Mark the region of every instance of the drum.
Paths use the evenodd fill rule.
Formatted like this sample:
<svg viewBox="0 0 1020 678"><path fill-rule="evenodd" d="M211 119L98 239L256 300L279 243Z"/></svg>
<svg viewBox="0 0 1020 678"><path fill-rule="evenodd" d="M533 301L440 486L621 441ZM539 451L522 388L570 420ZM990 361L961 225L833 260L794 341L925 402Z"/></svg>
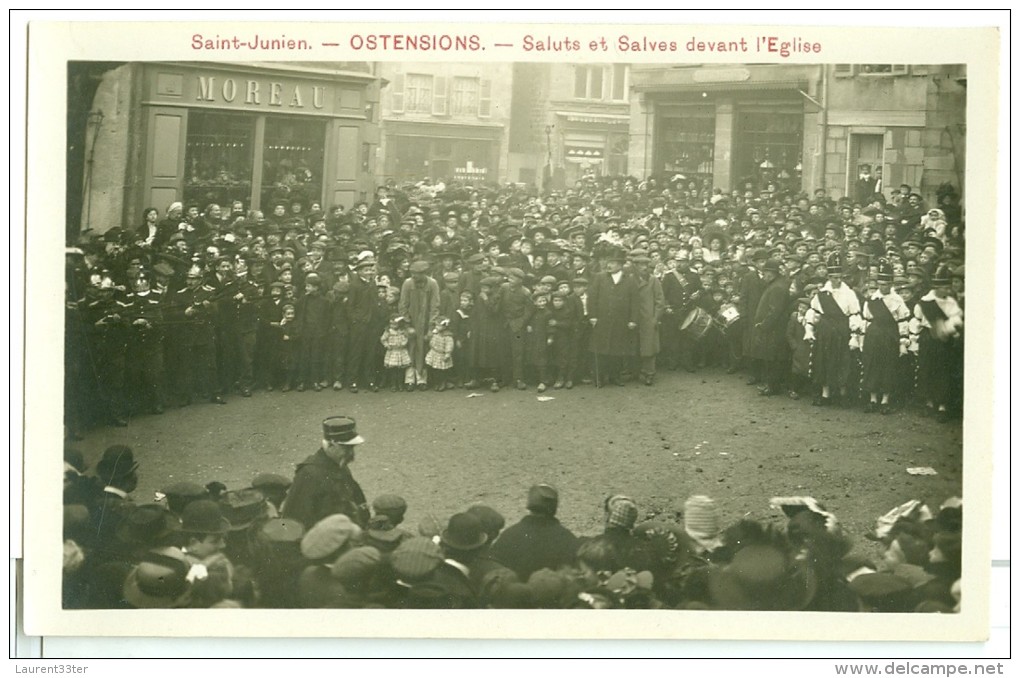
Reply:
<svg viewBox="0 0 1020 678"><path fill-rule="evenodd" d="M740 320L740 313L736 306L732 304L724 304L715 317L715 322L718 327L724 334L736 323Z"/></svg>
<svg viewBox="0 0 1020 678"><path fill-rule="evenodd" d="M687 316L681 325L680 330L695 341L701 341L710 329L712 323L712 319L708 312L700 308L694 308Z"/></svg>

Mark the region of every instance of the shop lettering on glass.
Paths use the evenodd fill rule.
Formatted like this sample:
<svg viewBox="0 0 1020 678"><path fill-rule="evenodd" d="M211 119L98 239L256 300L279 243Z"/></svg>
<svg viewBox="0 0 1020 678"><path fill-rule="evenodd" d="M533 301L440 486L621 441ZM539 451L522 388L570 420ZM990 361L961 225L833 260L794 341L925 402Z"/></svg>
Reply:
<svg viewBox="0 0 1020 678"><path fill-rule="evenodd" d="M197 100L203 102L241 103L249 106L300 109L310 108L320 110L325 107L325 86L293 84L275 81L263 82L256 80L240 80L236 78L198 75Z"/></svg>
<svg viewBox="0 0 1020 678"><path fill-rule="evenodd" d="M484 178L488 171L486 168L474 166L473 161L466 161L465 167L458 167L454 168L454 173L457 178Z"/></svg>

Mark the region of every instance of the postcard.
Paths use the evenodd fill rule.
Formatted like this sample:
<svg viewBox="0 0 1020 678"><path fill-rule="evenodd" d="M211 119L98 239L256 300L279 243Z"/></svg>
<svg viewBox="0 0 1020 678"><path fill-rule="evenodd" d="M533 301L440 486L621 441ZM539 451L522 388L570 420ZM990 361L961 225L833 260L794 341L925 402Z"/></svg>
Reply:
<svg viewBox="0 0 1020 678"><path fill-rule="evenodd" d="M164 637L982 641L988 637L995 427L991 390L1004 349L997 339L997 173L1000 34L992 28L841 26L648 23L371 22L302 13L293 21L33 21L28 25L23 526L25 632L31 635Z"/></svg>

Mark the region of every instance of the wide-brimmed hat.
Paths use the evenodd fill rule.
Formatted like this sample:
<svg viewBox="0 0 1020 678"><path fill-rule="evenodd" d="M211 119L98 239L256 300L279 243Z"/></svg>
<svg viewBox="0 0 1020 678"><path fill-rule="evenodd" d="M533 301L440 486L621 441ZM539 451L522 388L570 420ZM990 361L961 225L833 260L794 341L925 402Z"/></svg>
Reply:
<svg viewBox="0 0 1020 678"><path fill-rule="evenodd" d="M266 543L277 544L299 544L305 533L304 525L299 521L287 518L275 518L267 521L262 527L259 533L259 538Z"/></svg>
<svg viewBox="0 0 1020 678"><path fill-rule="evenodd" d="M230 524L231 531L238 531L249 527L258 520L267 517L267 506L263 493L256 488L246 488L239 490L225 492L219 499L219 505L224 515Z"/></svg>
<svg viewBox="0 0 1020 678"><path fill-rule="evenodd" d="M487 542L487 537L480 519L469 513L457 513L450 518L446 529L441 533L441 542L445 545L460 551L471 551L479 548Z"/></svg>
<svg viewBox="0 0 1020 678"><path fill-rule="evenodd" d="M506 523L505 518L497 511L491 507L481 504L477 504L468 508L467 512L477 518L482 524L483 530L489 535L490 539L494 538L502 530Z"/></svg>
<svg viewBox="0 0 1020 678"><path fill-rule="evenodd" d="M186 603L191 587L191 582L198 573L193 573L193 565L179 548L166 547L152 550L144 555L139 563L131 570L123 584L123 599L135 608L147 609L180 607Z"/></svg>
<svg viewBox="0 0 1020 678"><path fill-rule="evenodd" d="M114 445L107 448L96 467L96 473L102 480L107 481L123 478L138 470L139 463L135 461L132 448L122 445Z"/></svg>
<svg viewBox="0 0 1020 678"><path fill-rule="evenodd" d="M153 503L139 505L130 510L121 521L117 528L116 533L118 540L126 544L137 545L158 545L161 540L180 531L182 523L179 518L162 505Z"/></svg>
<svg viewBox="0 0 1020 678"><path fill-rule="evenodd" d="M709 575L709 590L712 606L717 609L735 610L790 611L803 610L812 600L817 589L817 581L813 571L805 561L797 560L791 552L770 544L753 544L740 549L726 566L714 568Z"/></svg>
<svg viewBox="0 0 1020 678"><path fill-rule="evenodd" d="M343 416L334 416L328 418L323 421L323 435L326 440L339 443L346 445L357 445L363 443L364 439L357 433L355 420L349 417Z"/></svg>
<svg viewBox="0 0 1020 678"><path fill-rule="evenodd" d="M181 515L182 531L201 534L226 534L231 528L229 521L224 517L219 505L211 500L202 499L189 503Z"/></svg>

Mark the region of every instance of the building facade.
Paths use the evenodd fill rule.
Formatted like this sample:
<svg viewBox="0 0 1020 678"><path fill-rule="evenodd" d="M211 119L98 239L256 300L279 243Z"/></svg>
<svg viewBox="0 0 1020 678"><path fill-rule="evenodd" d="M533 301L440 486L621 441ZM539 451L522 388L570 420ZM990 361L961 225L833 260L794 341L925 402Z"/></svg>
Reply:
<svg viewBox="0 0 1020 678"><path fill-rule="evenodd" d="M628 159L630 116L630 67L625 64L572 64L566 63L532 64L515 64L514 73L514 128L511 134L511 164L516 171L517 181L560 189L571 186L586 175L625 175L628 171Z"/></svg>
<svg viewBox="0 0 1020 678"><path fill-rule="evenodd" d="M105 73L93 98L85 141L85 187L83 194L81 228L102 232L115 225L138 226L143 208L154 207L162 212L176 200L203 208L211 202L227 206L238 200L248 209L268 210L277 202L349 206L370 196L374 185L374 160L379 138L376 116L380 82L369 63L255 64L146 62L124 64Z"/></svg>
<svg viewBox="0 0 1020 678"><path fill-rule="evenodd" d="M702 187L744 191L761 191L771 184L807 193L822 188L832 199L851 195L860 169L865 165L883 177L885 189L907 184L931 201L939 184L950 182L963 194L965 146L966 78L962 66L871 64L795 65L710 64L676 65L641 64L632 66L630 114L630 172L637 176L678 174Z"/></svg>
<svg viewBox="0 0 1020 678"><path fill-rule="evenodd" d="M379 177L381 181L448 180L452 178L482 183L507 181L508 130L510 125L512 64L399 62L385 62L378 65L379 73L387 83L382 93L382 137L380 150Z"/></svg>

